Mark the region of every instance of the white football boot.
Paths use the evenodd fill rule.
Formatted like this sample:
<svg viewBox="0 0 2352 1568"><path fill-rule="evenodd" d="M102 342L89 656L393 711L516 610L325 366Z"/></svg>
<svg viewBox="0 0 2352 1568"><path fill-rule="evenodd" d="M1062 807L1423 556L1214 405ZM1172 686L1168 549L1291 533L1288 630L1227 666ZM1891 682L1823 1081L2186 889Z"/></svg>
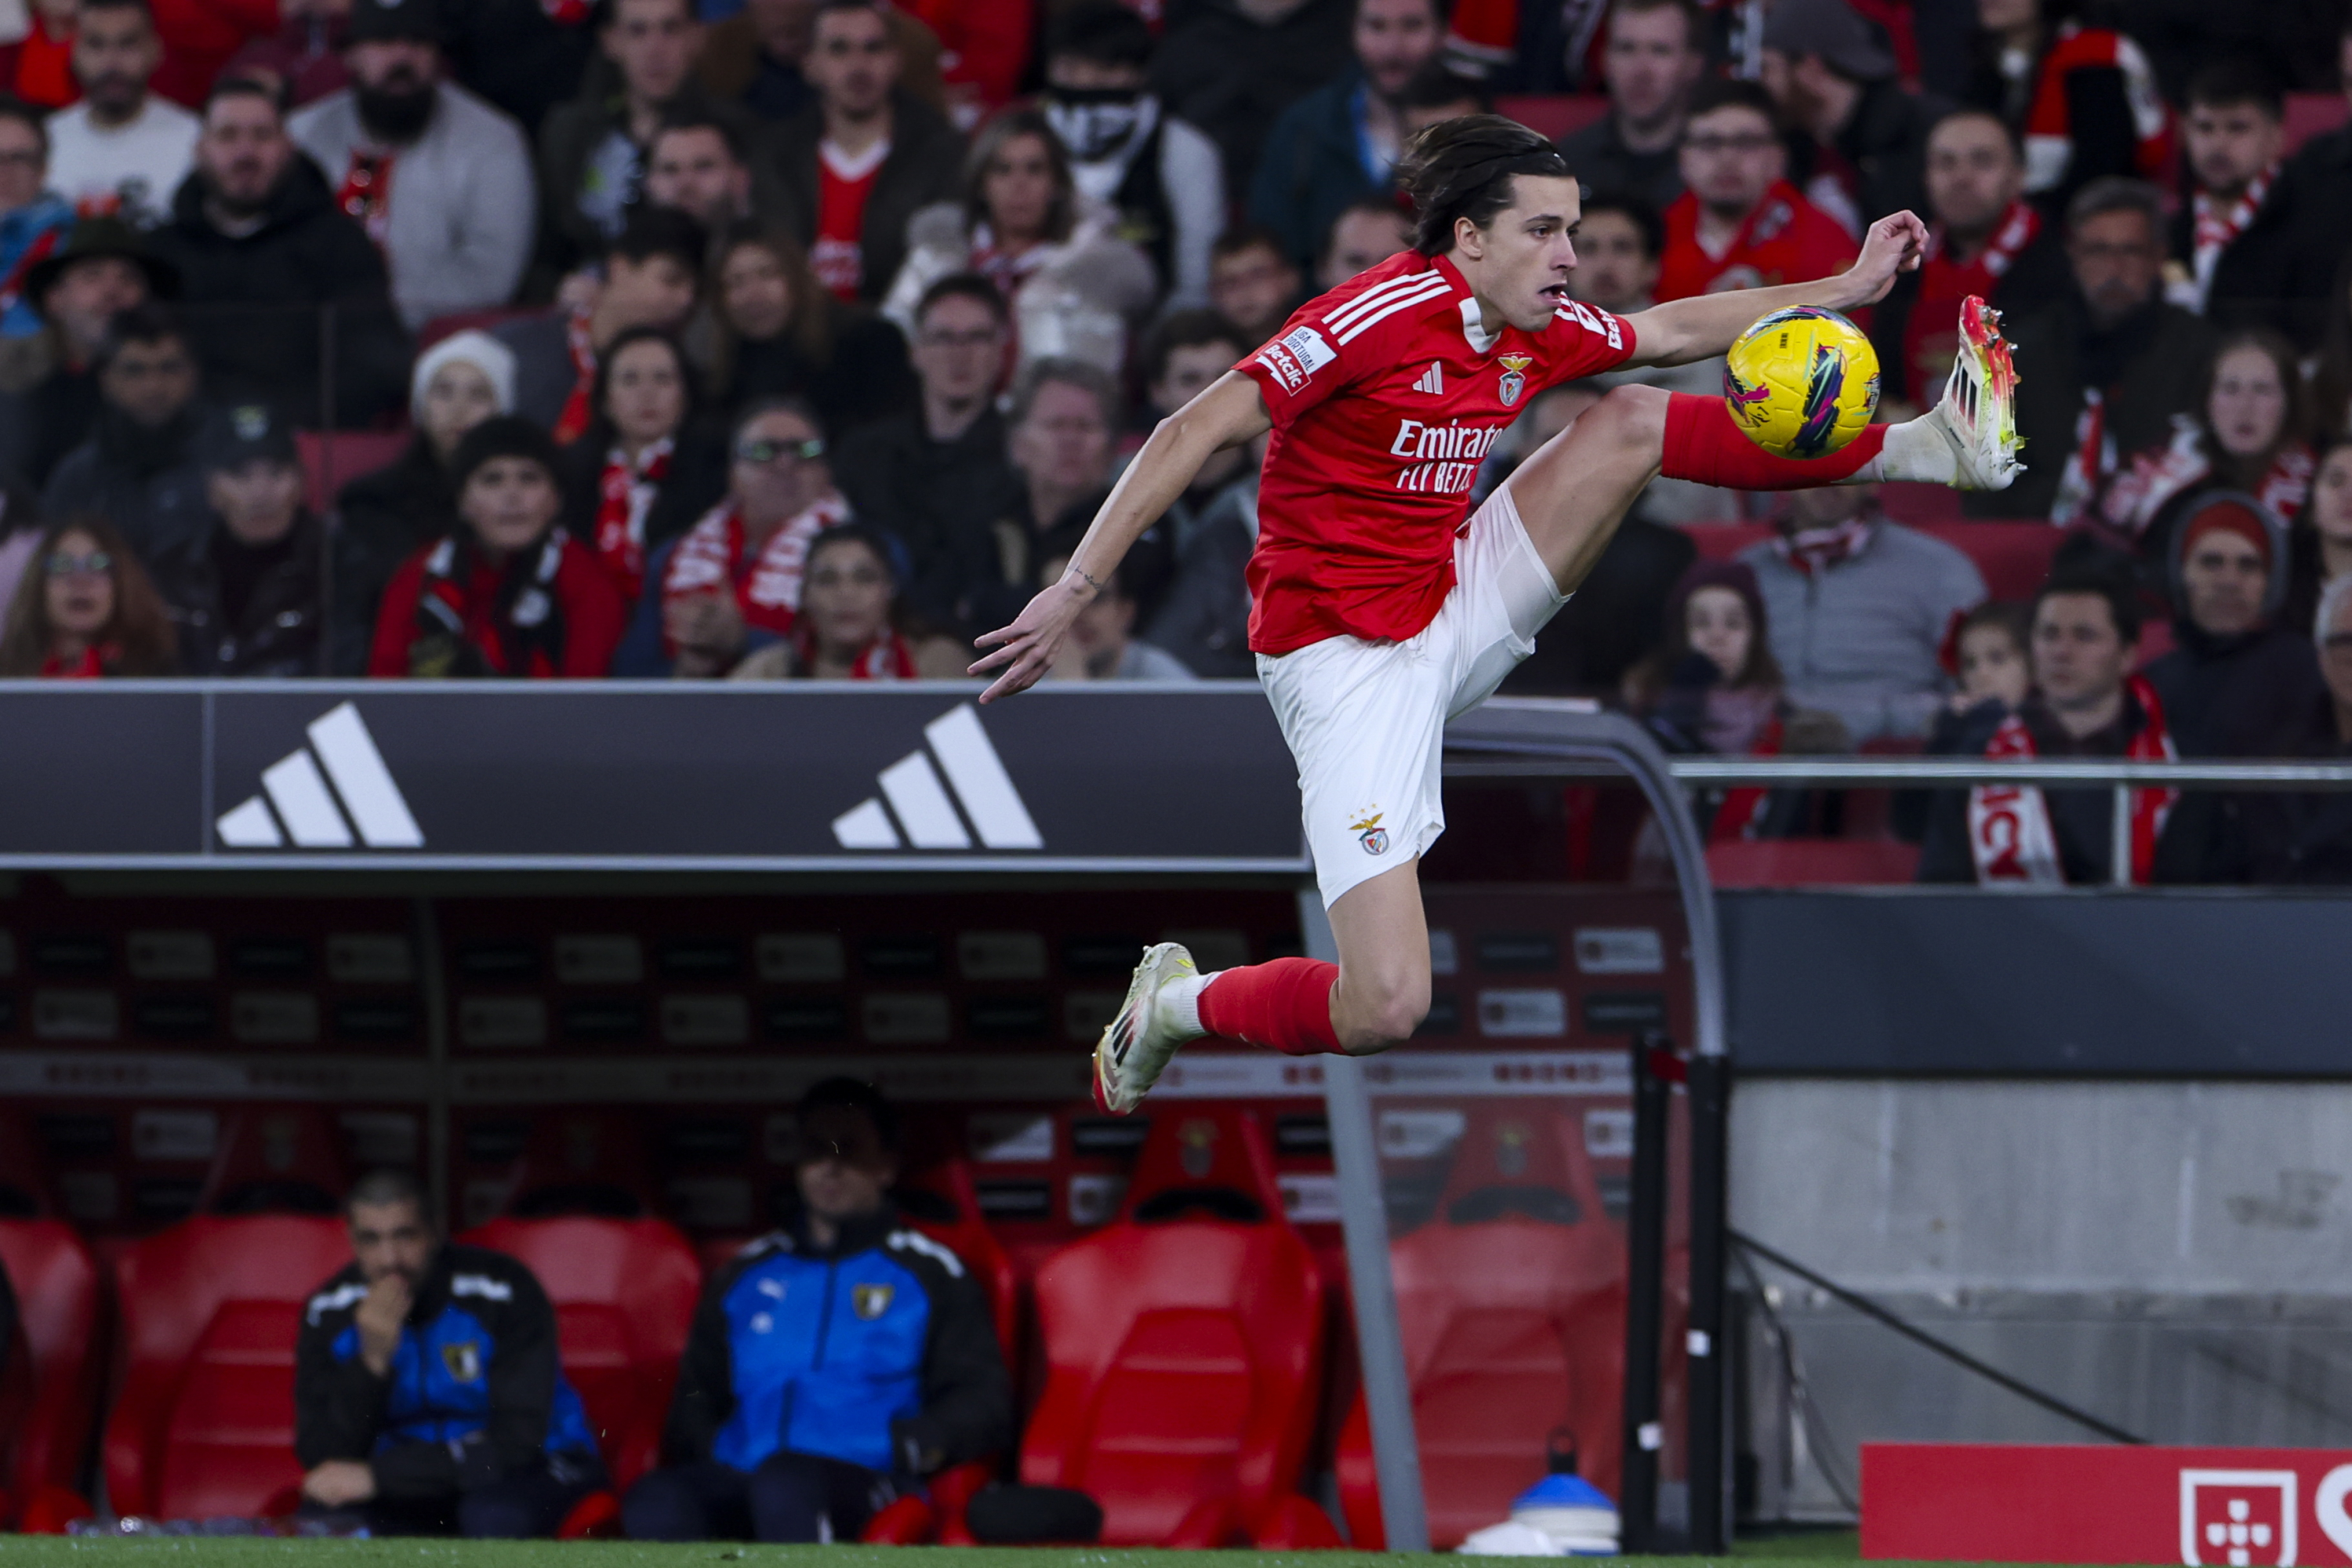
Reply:
<svg viewBox="0 0 2352 1568"><path fill-rule="evenodd" d="M2000 332L2000 314L1972 295L1960 305L1958 352L1939 403L1923 417L1939 431L1952 449L1959 469L1956 488L1967 490L1998 490L2007 489L2024 468L2017 455L2022 444L2015 428L2014 405L2017 378L2009 345Z"/></svg>
<svg viewBox="0 0 2352 1568"><path fill-rule="evenodd" d="M1178 1032L1169 1006L1160 999L1160 988L1170 981L1194 976L1199 973L1188 951L1180 943L1165 942L1148 947L1134 973L1121 1009L1103 1031L1094 1053L1093 1094L1097 1107L1108 1113L1124 1115L1134 1111L1188 1036Z"/></svg>

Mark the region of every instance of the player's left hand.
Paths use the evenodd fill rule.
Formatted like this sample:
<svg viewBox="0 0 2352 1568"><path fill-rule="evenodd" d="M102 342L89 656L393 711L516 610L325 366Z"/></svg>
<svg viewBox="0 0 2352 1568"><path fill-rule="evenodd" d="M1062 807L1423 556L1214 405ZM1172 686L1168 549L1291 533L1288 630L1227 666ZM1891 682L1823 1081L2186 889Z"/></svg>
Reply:
<svg viewBox="0 0 2352 1568"><path fill-rule="evenodd" d="M1927 227L1916 214L1905 209L1890 215L1872 225L1864 238L1861 254L1847 274L1858 297L1852 302L1857 306L1875 303L1886 295L1898 274L1916 270L1923 261L1928 237Z"/></svg>
<svg viewBox="0 0 2352 1568"><path fill-rule="evenodd" d="M1067 631L1090 597L1080 585L1082 580L1073 571L1034 596L1011 625L975 638L975 647L993 649L970 666L967 673L977 676L1003 671L978 700L983 705L1030 688L1051 668Z"/></svg>

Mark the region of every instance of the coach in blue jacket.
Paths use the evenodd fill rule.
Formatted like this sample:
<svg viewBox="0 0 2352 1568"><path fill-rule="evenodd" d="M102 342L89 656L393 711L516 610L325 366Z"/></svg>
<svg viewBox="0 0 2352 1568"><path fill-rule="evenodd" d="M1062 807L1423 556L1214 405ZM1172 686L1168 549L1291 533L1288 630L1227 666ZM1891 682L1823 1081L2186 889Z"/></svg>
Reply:
<svg viewBox="0 0 2352 1568"><path fill-rule="evenodd" d="M810 1089L799 1106L801 1214L793 1225L751 1246L711 1282L697 1314L665 1435L666 1467L641 1479L624 1503L627 1532L637 1540L752 1539L778 1542L855 1540L877 1509L942 1468L1003 1449L1013 1434L1012 1387L982 1289L950 1249L903 1225L886 1197L898 1172L896 1114L872 1087L837 1078Z"/></svg>
<svg viewBox="0 0 2352 1568"><path fill-rule="evenodd" d="M384 1171L361 1178L345 1203L355 1260L323 1285L306 1304L297 1342L295 1449L304 1468L303 1511L337 1514L378 1534L455 1532L475 1538L550 1536L575 1502L605 1483L605 1473L583 1405L559 1372L555 1311L540 1283L524 1264L501 1253L443 1243L426 1215L423 1190L405 1172Z"/></svg>

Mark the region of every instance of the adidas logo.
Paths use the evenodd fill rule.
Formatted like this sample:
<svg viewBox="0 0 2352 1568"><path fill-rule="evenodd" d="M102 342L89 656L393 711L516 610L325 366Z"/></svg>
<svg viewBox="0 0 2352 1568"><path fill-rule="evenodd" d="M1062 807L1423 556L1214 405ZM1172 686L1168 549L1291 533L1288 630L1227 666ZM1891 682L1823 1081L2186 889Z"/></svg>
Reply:
<svg viewBox="0 0 2352 1568"><path fill-rule="evenodd" d="M1444 391L1444 380L1440 363L1433 362L1424 373L1413 384L1413 390L1431 395L1441 395Z"/></svg>
<svg viewBox="0 0 2352 1568"><path fill-rule="evenodd" d="M867 800L833 820L832 829L841 847L856 850L938 849L961 850L972 848L974 837L989 850L1042 849L1043 839L980 721L974 706L966 702L924 727L929 751L919 749L879 773L880 797Z"/></svg>
<svg viewBox="0 0 2352 1568"><path fill-rule="evenodd" d="M223 846L236 849L282 848L289 843L304 849L352 848L356 839L371 849L420 848L425 838L354 705L347 700L308 726L309 743L262 772L263 794L249 798L218 818L215 826Z"/></svg>

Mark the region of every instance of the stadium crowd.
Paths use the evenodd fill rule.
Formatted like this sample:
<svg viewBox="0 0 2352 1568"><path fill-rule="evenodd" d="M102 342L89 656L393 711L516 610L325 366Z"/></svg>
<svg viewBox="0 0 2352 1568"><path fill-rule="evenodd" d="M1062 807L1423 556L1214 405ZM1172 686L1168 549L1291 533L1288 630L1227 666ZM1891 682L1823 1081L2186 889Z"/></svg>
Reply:
<svg viewBox="0 0 2352 1568"><path fill-rule="evenodd" d="M1994 604L1964 529L1912 527L1914 500L1853 488L1766 499L1659 480L1506 691L1595 696L1644 714L1673 745L1736 752L2003 748L2015 754L2340 755L2352 738L2352 33L2342 0L2225 9L2175 0L19 0L1 15L0 244L0 676L944 677L1055 573L1141 434L1276 331L1297 304L1407 245L1391 169L1421 126L1496 105L1580 106L1560 145L1587 188L1575 292L1607 310L1836 272L1873 218L1910 206L1932 225L1927 261L1867 316L1892 417L1938 395L1964 296L1990 298L2016 343L2028 473L1948 518L2042 524L2050 574L2032 603ZM1060 679L1245 678L1258 453L1214 458L1077 624ZM2262 824L2222 805L2152 815L2179 853L2150 858L2150 876L2331 878L2352 865L2331 812ZM1551 388L1487 460L1481 494L1606 387ZM2073 696L2057 621L2111 647L2095 697ZM2053 825L2074 873L2100 874L2105 807ZM1715 816L1718 835L1769 834L1777 803L1735 792ZM2004 685L1971 675L1976 633L2017 653ZM1718 385L1719 364L1631 374L1687 392ZM1967 876L1928 824L1925 874Z"/></svg>

